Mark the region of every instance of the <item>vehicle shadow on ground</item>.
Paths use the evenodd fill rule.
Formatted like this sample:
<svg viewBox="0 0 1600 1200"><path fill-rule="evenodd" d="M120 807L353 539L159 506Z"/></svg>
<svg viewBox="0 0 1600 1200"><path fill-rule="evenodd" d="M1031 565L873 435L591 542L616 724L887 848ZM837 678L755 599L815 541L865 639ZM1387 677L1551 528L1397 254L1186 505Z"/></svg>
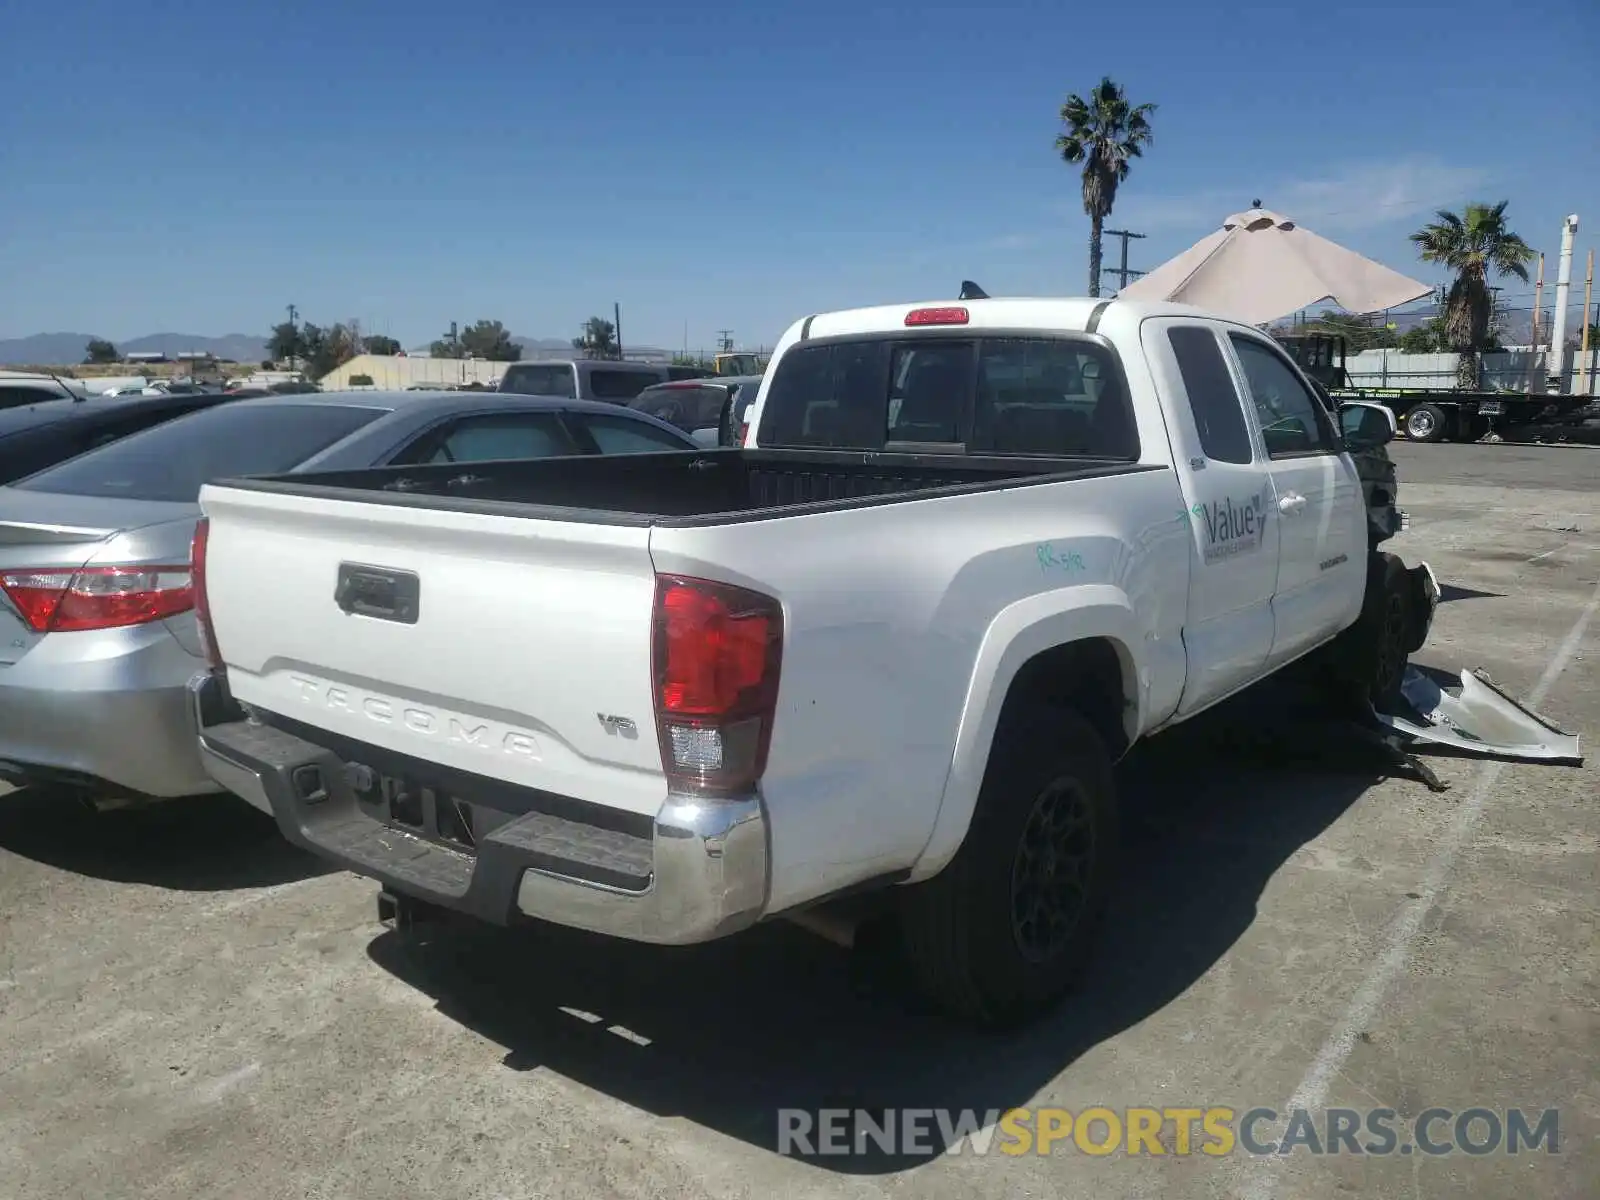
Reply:
<svg viewBox="0 0 1600 1200"><path fill-rule="evenodd" d="M1081 991L1046 1019L1019 1033L979 1033L926 1013L896 981L851 970L863 959L783 922L772 923L720 943L684 948L636 946L549 928L513 931L450 924L380 935L368 948L375 963L434 998L441 1012L505 1048L504 1065L514 1070L547 1069L648 1112L687 1119L776 1153L780 1148L778 1109L970 1109L982 1116L1022 1105L1084 1052L1160 1010L1199 979L1253 922L1262 888L1287 859L1336 820L1386 769L1368 749L1262 695L1251 705L1234 703L1145 745L1121 769L1127 848L1122 887L1094 968ZM883 1174L913 1167L947 1148L936 1128L929 1155L866 1153L814 1159L823 1168L853 1174Z"/></svg>
<svg viewBox="0 0 1600 1200"><path fill-rule="evenodd" d="M1448 583L1440 583L1440 604L1480 598L1503 598L1503 594L1479 590Z"/></svg>
<svg viewBox="0 0 1600 1200"><path fill-rule="evenodd" d="M335 868L287 843L272 820L231 795L204 796L166 801L146 807L97 812L48 788L27 788L0 797L0 850L67 871L115 882L140 883L179 891L221 891L279 885L329 873Z"/></svg>

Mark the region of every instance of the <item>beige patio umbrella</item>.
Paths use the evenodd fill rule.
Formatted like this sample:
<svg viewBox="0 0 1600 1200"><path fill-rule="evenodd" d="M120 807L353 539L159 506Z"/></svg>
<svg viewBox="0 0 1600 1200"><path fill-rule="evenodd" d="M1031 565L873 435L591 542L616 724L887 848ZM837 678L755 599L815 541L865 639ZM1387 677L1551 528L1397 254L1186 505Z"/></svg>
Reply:
<svg viewBox="0 0 1600 1200"><path fill-rule="evenodd" d="M1259 207L1259 200L1251 210L1229 216L1221 228L1182 253L1119 290L1119 298L1165 300L1195 305L1252 325L1264 324L1326 300L1351 313L1374 313L1429 296L1433 287L1409 278L1296 225L1293 221Z"/></svg>

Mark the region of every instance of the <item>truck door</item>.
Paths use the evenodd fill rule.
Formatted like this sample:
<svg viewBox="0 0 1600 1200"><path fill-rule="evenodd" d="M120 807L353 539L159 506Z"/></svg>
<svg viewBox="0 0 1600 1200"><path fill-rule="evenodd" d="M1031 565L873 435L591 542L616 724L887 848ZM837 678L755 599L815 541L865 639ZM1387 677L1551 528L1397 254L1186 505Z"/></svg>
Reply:
<svg viewBox="0 0 1600 1200"><path fill-rule="evenodd" d="M1190 319L1161 318L1144 322L1143 337L1148 359L1164 398L1174 463L1185 499L1175 517L1190 529L1191 569L1184 639L1188 674L1176 715L1187 717L1256 678L1263 670L1275 635L1271 603L1278 570L1278 522L1274 518L1268 466L1232 373L1219 327Z"/></svg>
<svg viewBox="0 0 1600 1200"><path fill-rule="evenodd" d="M1365 579L1365 514L1359 482L1324 405L1281 350L1264 338L1233 330L1227 336L1259 426L1271 481L1271 504L1282 531L1273 601L1274 633L1268 663L1269 669L1290 661L1339 632L1358 612Z"/></svg>

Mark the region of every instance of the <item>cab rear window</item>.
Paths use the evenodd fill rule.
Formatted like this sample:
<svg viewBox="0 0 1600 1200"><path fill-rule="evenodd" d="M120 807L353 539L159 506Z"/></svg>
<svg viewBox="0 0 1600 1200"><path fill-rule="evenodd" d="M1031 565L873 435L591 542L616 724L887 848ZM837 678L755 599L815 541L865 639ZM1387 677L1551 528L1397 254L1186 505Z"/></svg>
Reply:
<svg viewBox="0 0 1600 1200"><path fill-rule="evenodd" d="M574 371L570 364L519 364L509 367L502 378L499 390L504 393L552 396L566 398L575 398L576 394Z"/></svg>
<svg viewBox="0 0 1600 1200"><path fill-rule="evenodd" d="M1138 459L1139 442L1122 372L1113 351L1087 338L982 335L963 337L872 338L841 340L793 348L779 359L769 389L758 437L761 446L875 450L898 449L984 454Z"/></svg>

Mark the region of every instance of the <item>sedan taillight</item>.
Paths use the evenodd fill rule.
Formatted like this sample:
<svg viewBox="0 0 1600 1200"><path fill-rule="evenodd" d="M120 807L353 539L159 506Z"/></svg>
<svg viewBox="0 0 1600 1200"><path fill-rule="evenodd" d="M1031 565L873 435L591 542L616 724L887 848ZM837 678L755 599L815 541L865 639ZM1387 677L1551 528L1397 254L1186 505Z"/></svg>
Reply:
<svg viewBox="0 0 1600 1200"><path fill-rule="evenodd" d="M176 616L194 607L194 597L189 565L16 569L0 573L0 584L30 628L37 633L85 631L137 625Z"/></svg>

